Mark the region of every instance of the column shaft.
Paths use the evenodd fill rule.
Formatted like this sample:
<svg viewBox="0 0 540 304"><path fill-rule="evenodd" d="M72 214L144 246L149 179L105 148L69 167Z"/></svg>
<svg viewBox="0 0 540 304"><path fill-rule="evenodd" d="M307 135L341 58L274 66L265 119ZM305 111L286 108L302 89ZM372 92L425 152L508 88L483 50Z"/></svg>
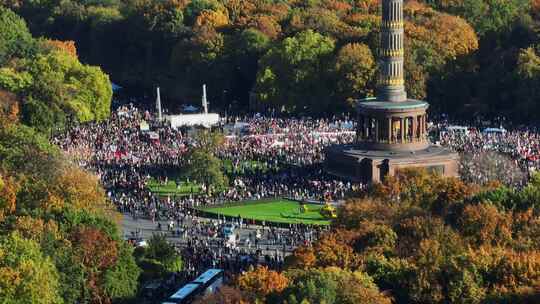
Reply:
<svg viewBox="0 0 540 304"><path fill-rule="evenodd" d="M404 118L400 118L400 127L401 143L405 142L404 141L404 133L405 129L404 122Z"/></svg>
<svg viewBox="0 0 540 304"><path fill-rule="evenodd" d="M379 97L384 100L395 102L406 101L407 99L404 84L404 77L403 64L404 60L403 47L403 38L404 34L403 23L403 0L382 0L383 14L383 18L381 34L381 43L380 47L381 53L381 65L379 79Z"/></svg>
<svg viewBox="0 0 540 304"><path fill-rule="evenodd" d="M375 122L375 141L378 142L379 140L379 121L376 117Z"/></svg>
<svg viewBox="0 0 540 304"><path fill-rule="evenodd" d="M368 139L369 135L368 129L368 125L369 117L365 116L364 117L364 139Z"/></svg>
<svg viewBox="0 0 540 304"><path fill-rule="evenodd" d="M388 132L388 142L391 143L392 143L392 118L390 117L391 118L387 118Z"/></svg>

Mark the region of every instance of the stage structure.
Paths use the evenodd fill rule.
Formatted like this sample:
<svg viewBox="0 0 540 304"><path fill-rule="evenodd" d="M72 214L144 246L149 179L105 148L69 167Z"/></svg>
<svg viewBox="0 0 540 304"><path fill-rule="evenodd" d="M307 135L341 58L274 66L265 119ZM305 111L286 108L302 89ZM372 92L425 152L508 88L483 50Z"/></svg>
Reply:
<svg viewBox="0 0 540 304"><path fill-rule="evenodd" d="M202 106L204 112L202 113L191 114L169 115L165 115L165 120L169 122L172 128L176 129L182 127L190 127L201 126L207 128L209 128L218 124L220 120L219 114L215 113L208 113L208 104L206 90L206 85L203 85Z"/></svg>
<svg viewBox="0 0 540 304"><path fill-rule="evenodd" d="M378 88L377 97L364 99L357 102L356 109L358 114L357 119L356 142L351 145L341 145L333 146L327 149L325 167L332 174L356 181L367 182L374 182L381 181L385 176L394 174L399 169L409 167L423 167L431 171L436 171L447 176L457 176L457 154L439 146L431 145L427 137L427 122L426 111L430 105L426 102L407 98L404 77L404 37L403 0L382 0L382 15Z"/></svg>

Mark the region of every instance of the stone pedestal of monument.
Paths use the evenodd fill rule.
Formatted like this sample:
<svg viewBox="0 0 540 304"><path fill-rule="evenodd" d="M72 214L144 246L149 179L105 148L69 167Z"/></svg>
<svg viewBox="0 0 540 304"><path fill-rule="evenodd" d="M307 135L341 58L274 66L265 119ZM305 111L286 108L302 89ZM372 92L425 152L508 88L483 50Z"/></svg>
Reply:
<svg viewBox="0 0 540 304"><path fill-rule="evenodd" d="M369 150L364 150L354 145L339 145L331 147L326 150L326 158L325 167L326 171L333 175L357 182L369 183L382 181L385 176L392 176L399 170L405 168L424 168L430 172L436 172L445 176L458 176L458 166L457 168L458 155L443 148L438 146L430 146L425 149L413 152L395 151Z"/></svg>

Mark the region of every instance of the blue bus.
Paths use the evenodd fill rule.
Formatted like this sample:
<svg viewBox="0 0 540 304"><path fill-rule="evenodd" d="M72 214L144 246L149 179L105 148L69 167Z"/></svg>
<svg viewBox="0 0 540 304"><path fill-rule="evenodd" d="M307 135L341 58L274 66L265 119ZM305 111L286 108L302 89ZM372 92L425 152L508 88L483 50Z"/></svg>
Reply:
<svg viewBox="0 0 540 304"><path fill-rule="evenodd" d="M223 269L209 269L194 280L192 283L199 284L203 289L202 293L205 295L213 293L220 287L223 285Z"/></svg>
<svg viewBox="0 0 540 304"><path fill-rule="evenodd" d="M164 304L182 304L191 303L195 298L198 294L200 290L201 285L195 284L190 283L185 285L175 293L166 300L168 301L161 303Z"/></svg>
<svg viewBox="0 0 540 304"><path fill-rule="evenodd" d="M213 293L223 284L223 269L209 269L191 282L185 285L174 294L165 301L160 304L183 304L190 303L198 297Z"/></svg>

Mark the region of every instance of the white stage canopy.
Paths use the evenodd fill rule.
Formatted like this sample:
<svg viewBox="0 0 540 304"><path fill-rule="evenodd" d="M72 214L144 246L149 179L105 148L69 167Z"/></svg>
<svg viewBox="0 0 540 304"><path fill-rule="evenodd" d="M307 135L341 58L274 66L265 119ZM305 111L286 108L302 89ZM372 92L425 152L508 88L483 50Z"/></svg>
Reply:
<svg viewBox="0 0 540 304"><path fill-rule="evenodd" d="M172 128L187 127L198 126L202 126L208 128L218 124L220 119L218 114L214 113L210 113L206 114L202 113L200 114L191 114L173 115L169 115L165 116L165 120L166 120L170 123Z"/></svg>

